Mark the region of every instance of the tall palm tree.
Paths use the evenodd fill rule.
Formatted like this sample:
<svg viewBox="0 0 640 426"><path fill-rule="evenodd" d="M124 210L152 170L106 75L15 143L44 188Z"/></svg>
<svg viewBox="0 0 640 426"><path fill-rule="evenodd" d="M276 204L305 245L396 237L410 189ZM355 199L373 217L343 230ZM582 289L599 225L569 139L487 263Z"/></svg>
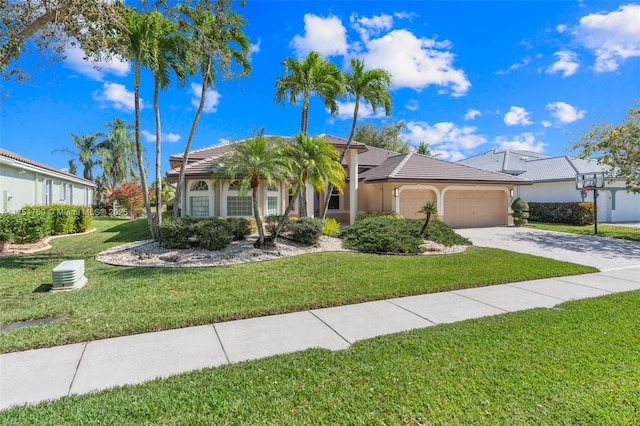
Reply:
<svg viewBox="0 0 640 426"><path fill-rule="evenodd" d="M341 192L345 177L345 170L338 161L338 154L332 144L318 137L310 137L300 133L296 138L296 143L288 146L288 154L291 159L290 164L294 196L292 200L296 199L306 187L307 183L311 184L315 190L319 191L324 189L327 185L332 184ZM293 201L288 206L272 238L276 239L293 206ZM301 203L301 216L306 216L305 205Z"/></svg>
<svg viewBox="0 0 640 426"><path fill-rule="evenodd" d="M162 206L161 146L162 138L159 102L159 91L169 86L171 82L170 74L172 70L177 77L178 84L182 87L189 74L189 68L188 51L185 40L177 30L177 26L170 20L155 10L149 15L156 30L156 49L153 53L155 57L151 64L154 77L154 97L153 101L154 107L156 141L155 162L155 182L156 214L158 226L163 222L161 212Z"/></svg>
<svg viewBox="0 0 640 426"><path fill-rule="evenodd" d="M289 171L289 160L286 155L284 143L278 139L265 138L262 132L260 134L234 145L233 151L218 160L219 167L213 174L213 178L219 182L237 182L239 195L243 196L251 190L253 212L259 233L259 237L255 244L256 247L265 247L265 237L258 204L258 189L262 185L269 186L286 181Z"/></svg>
<svg viewBox="0 0 640 426"><path fill-rule="evenodd" d="M136 150L135 141L131 132L131 126L121 119L116 117L112 123L104 123L109 129L106 138L98 145L98 155L102 169L104 178L104 184L108 191L112 191L121 184L137 176L135 172L134 164L136 161Z"/></svg>
<svg viewBox="0 0 640 426"><path fill-rule="evenodd" d="M343 74L336 65L326 60L316 51L312 51L301 61L288 56L283 63L285 74L278 79L275 84L276 88L275 101L281 105L287 99L291 105L295 105L300 97L302 98L302 111L300 129L300 133L308 134L309 99L313 93L319 95L326 107L333 116L338 112L337 97L344 92Z"/></svg>
<svg viewBox="0 0 640 426"><path fill-rule="evenodd" d="M68 162L68 170L70 174L77 174L78 165L77 164L74 159L69 159Z"/></svg>
<svg viewBox="0 0 640 426"><path fill-rule="evenodd" d="M144 164L142 156L143 149L140 138L140 71L143 66L154 69L157 58L155 54L157 47L157 29L154 24L154 20L151 14L139 11L132 7L126 7L124 13L126 28L121 39L121 54L126 57L133 63L134 73L134 84L135 138L137 159L147 219L152 238L156 241L160 238L152 217Z"/></svg>
<svg viewBox="0 0 640 426"><path fill-rule="evenodd" d="M97 142L101 135L100 133L90 134L82 134L81 136L71 133L74 145L76 149L62 148L53 150L53 153L58 152L65 152L76 156L83 167L83 178L89 180L93 180L93 169L98 163L96 156L98 152L98 142Z"/></svg>
<svg viewBox="0 0 640 426"><path fill-rule="evenodd" d="M189 41L189 51L193 56L193 63L197 65L202 79L200 101L191 128L182 160L175 196L175 204L179 206L182 198L182 192L184 185L184 176L192 143L199 120L205 105L207 91L210 85L214 83L216 70L226 76L235 75L230 71L235 64L240 67L239 75L247 75L251 69L249 60L250 44L248 37L243 32L245 21L240 15L231 10L231 1L219 0L213 7L209 1L198 2L195 6L183 4L178 4L178 10L181 15L180 24L184 32L183 36ZM171 216L175 219L179 209L175 207Z"/></svg>
<svg viewBox="0 0 640 426"><path fill-rule="evenodd" d="M341 165L352 143L356 128L361 99L369 104L375 114L379 107L383 107L387 116L390 116L392 105L391 96L389 90L392 80L391 74L387 71L380 68L365 70L365 66L364 61L357 58L351 58L351 73L344 74L345 85L347 94L354 99L354 107L352 123L347 143L338 160ZM329 202L333 188L330 185L325 195L324 208L322 218L326 217Z"/></svg>

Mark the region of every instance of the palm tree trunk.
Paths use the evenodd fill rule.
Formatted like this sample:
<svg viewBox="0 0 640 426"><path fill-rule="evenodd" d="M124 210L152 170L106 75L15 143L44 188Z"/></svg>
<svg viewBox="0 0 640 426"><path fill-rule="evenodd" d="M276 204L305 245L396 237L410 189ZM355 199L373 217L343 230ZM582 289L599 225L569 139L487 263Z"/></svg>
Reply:
<svg viewBox="0 0 640 426"><path fill-rule="evenodd" d="M276 229L271 237L274 243L279 235L292 209L296 199L299 195L300 189L298 188L292 198L292 202L289 203L276 228Z"/></svg>
<svg viewBox="0 0 640 426"><path fill-rule="evenodd" d="M208 60L208 64L203 73L203 77L201 95L201 99L193 121L189 136L182 160L175 196L174 206L172 214L174 221L177 217L178 209L181 203L182 193L182 189L184 185L184 179L186 167L190 150L198 123L200 117L204 108L206 95L206 91L208 86L211 64L212 57L210 56Z"/></svg>
<svg viewBox="0 0 640 426"><path fill-rule="evenodd" d="M162 202L161 179L161 125L159 105L159 81L155 78L154 93L154 107L156 126L156 143L155 162L156 202L156 214L158 227L162 224Z"/></svg>
<svg viewBox="0 0 640 426"><path fill-rule="evenodd" d="M254 216L258 230L259 237L255 244L255 247L260 248L264 246L265 244L264 230L260 215L258 203L258 187L252 187L252 204Z"/></svg>
<svg viewBox="0 0 640 426"><path fill-rule="evenodd" d="M420 235L423 236L424 236L426 231L431 217L431 213L427 211L426 216L426 220L422 228L421 227Z"/></svg>
<svg viewBox="0 0 640 426"><path fill-rule="evenodd" d="M134 85L135 118L135 136L137 156L144 202L148 223L152 238L156 241L158 240L157 230L153 221L149 198L148 190L146 182L146 175L142 155L142 147L140 139L140 100L139 95L140 67L137 61L135 66Z"/></svg>
<svg viewBox="0 0 640 426"><path fill-rule="evenodd" d="M353 118L349 136L345 147L339 158L338 162L341 164L345 157L352 143L355 132L358 113L359 111L359 97L356 97L355 101ZM321 218L324 222L328 210L328 206L334 187L331 183L328 186L327 192L325 195L325 200L323 208L323 212ZM353 196L354 194L349 195Z"/></svg>

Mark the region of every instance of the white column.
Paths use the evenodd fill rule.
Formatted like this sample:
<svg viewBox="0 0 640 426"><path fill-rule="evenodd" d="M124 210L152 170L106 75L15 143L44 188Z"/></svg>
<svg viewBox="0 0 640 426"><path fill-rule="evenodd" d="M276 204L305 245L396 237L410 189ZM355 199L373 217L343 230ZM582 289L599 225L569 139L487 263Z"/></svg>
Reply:
<svg viewBox="0 0 640 426"><path fill-rule="evenodd" d="M350 193L349 197L350 213L350 224L354 223L358 214L358 166L359 168L358 159L358 150L352 149L349 153L348 161L349 171L349 180L350 178L349 187Z"/></svg>

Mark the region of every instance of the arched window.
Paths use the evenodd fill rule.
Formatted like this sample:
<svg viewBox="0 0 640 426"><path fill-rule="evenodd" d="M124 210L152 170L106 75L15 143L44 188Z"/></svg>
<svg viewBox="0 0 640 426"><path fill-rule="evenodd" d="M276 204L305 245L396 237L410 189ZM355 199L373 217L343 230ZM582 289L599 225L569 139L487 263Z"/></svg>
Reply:
<svg viewBox="0 0 640 426"><path fill-rule="evenodd" d="M193 191L208 191L208 186L206 182L202 180L198 181L197 181L192 184L190 190Z"/></svg>

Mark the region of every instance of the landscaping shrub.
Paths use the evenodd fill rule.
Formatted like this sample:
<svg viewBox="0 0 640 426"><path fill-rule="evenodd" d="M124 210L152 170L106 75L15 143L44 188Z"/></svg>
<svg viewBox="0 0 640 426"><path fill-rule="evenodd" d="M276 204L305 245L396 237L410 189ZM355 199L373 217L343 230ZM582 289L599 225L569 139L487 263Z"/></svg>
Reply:
<svg viewBox="0 0 640 426"><path fill-rule="evenodd" d="M594 206L592 202L586 202L582 203L576 202L554 203L539 203L529 202L530 216L530 220L535 222L558 223L577 226L582 226L594 224Z"/></svg>
<svg viewBox="0 0 640 426"><path fill-rule="evenodd" d="M92 208L60 204L56 204L45 206L28 206L23 208L22 211L27 212L34 212L41 215L46 216L48 221L49 235L63 235L86 231L92 224L93 212Z"/></svg>
<svg viewBox="0 0 640 426"><path fill-rule="evenodd" d="M273 235L280 221L285 215L270 215L266 216L264 222L267 232ZM285 233L290 232L291 228L290 229L291 220L288 216L285 218L285 222L281 230L281 233Z"/></svg>
<svg viewBox="0 0 640 426"><path fill-rule="evenodd" d="M93 213L92 209L84 207L86 208L77 208L77 214L75 220L75 232L84 232L91 228L93 221Z"/></svg>
<svg viewBox="0 0 640 426"><path fill-rule="evenodd" d="M343 240L344 247L368 253L396 253L400 254L409 253L422 253L420 246L423 242L423 238L419 234L422 221L418 220L402 220L390 215L375 215L360 220L342 230L339 235Z"/></svg>
<svg viewBox="0 0 640 426"><path fill-rule="evenodd" d="M322 234L323 224L322 220L314 218L302 217L290 223L290 227L291 237L293 241L303 244L316 244Z"/></svg>
<svg viewBox="0 0 640 426"><path fill-rule="evenodd" d="M180 249L189 247L190 230L190 226L187 222L180 218L173 221L166 221L162 223L160 227L161 241L162 246L169 248L173 248Z"/></svg>
<svg viewBox="0 0 640 426"><path fill-rule="evenodd" d="M255 219L251 218L237 217L230 217L226 219L230 224L232 228L233 239L237 241L246 239L247 236L251 235L255 232L257 232L257 227L255 223Z"/></svg>
<svg viewBox="0 0 640 426"><path fill-rule="evenodd" d="M20 244L36 242L51 234L51 226L50 215L44 214L40 211L34 211L24 210L13 215L10 232L14 235L15 241Z"/></svg>
<svg viewBox="0 0 640 426"><path fill-rule="evenodd" d="M210 250L219 250L225 248L232 242L234 238L232 224L223 218L211 218L209 219L204 219L191 226L192 231L198 239L200 247Z"/></svg>
<svg viewBox="0 0 640 426"><path fill-rule="evenodd" d="M323 222L322 234L325 235L330 236L334 236L338 234L340 230L340 225L335 218L325 218Z"/></svg>
<svg viewBox="0 0 640 426"><path fill-rule="evenodd" d="M530 210L528 203L524 200L519 197L512 202L511 207L513 211L512 216L516 227L523 225L528 223L528 219L530 216L529 210Z"/></svg>
<svg viewBox="0 0 640 426"><path fill-rule="evenodd" d="M376 211L371 211L369 212L359 213L356 218L356 221L358 221L372 217L388 217L393 218L400 219L404 218L402 216L394 212Z"/></svg>
<svg viewBox="0 0 640 426"><path fill-rule="evenodd" d="M433 220L429 222L427 233L427 239L446 246L463 245L472 245L471 241L459 235L447 224L439 220ZM422 221L418 219L411 219L417 222L416 226L422 224Z"/></svg>

